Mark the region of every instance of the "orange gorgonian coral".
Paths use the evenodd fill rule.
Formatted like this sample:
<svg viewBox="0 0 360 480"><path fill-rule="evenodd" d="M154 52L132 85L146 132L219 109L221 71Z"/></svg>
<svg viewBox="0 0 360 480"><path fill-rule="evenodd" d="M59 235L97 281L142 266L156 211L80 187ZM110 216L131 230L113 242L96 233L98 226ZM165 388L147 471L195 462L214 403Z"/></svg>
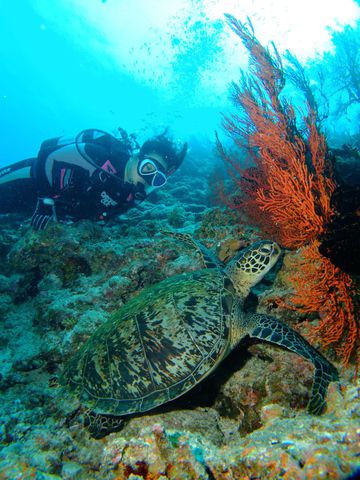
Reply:
<svg viewBox="0 0 360 480"><path fill-rule="evenodd" d="M280 100L280 94L284 86L283 74L280 57L273 58L242 23L228 16L230 25L243 40L250 52L250 79L243 76L240 86L233 84L233 103L242 110L243 116L235 115L224 117L224 126L237 145L244 147L244 139L248 140L246 148L250 151L254 166L246 169L240 169L218 143L220 154L233 170L233 177L243 193L239 208L245 209L249 217L283 246L290 248L296 248L319 236L322 232L331 215L330 198L335 186L331 178L331 165L328 159L325 139L317 129L315 113L309 108L304 127L306 131L300 135L296 127L296 119L294 108L288 103Z"/></svg>
<svg viewBox="0 0 360 480"><path fill-rule="evenodd" d="M304 247L292 258L292 273L287 275L287 279L294 293L287 298L285 305L304 313L318 312L320 316L319 325L310 327L310 338L319 339L324 347L332 346L345 365L349 363L350 357L358 347L359 337L359 326L355 318L354 306L349 293L355 289L350 276L342 271L319 253L319 242L315 241Z"/></svg>
<svg viewBox="0 0 360 480"><path fill-rule="evenodd" d="M262 232L279 242L282 246L293 249L302 247L303 260L296 263L296 272L292 271L289 281L295 291L290 300L290 306L302 312L319 312L321 319L319 326L313 328L312 332L325 348L331 344L346 365L355 350L360 327L355 318L352 296L352 279L319 253L317 240L324 232L332 214L330 199L335 187L332 177L332 170L325 140L318 127L314 99L307 98L307 113L303 117L303 128L299 130L294 107L285 99L281 97L285 82L281 59L275 48L273 55L258 42L252 29L228 14L228 22L233 31L240 37L249 53L249 75L243 74L239 84L232 84L232 100L238 112L224 117L224 127L236 145L252 162L252 166L243 169L239 164L239 155L227 152L217 137L218 151L229 167L229 172L232 180L238 188L231 206L246 212L250 220L259 226Z"/></svg>

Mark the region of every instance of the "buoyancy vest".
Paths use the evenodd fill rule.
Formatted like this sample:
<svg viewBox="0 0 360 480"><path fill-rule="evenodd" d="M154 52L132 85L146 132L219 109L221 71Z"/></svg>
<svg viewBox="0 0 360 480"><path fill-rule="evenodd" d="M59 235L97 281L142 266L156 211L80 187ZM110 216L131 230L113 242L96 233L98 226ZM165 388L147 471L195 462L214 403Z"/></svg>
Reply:
<svg viewBox="0 0 360 480"><path fill-rule="evenodd" d="M109 174L119 177L123 176L125 165L132 153L131 147L130 143L116 138L105 131L94 129L82 130L76 137L57 137L46 140L41 144L34 167L34 175L38 182L45 188L47 182L51 187L51 172L53 164L53 160L52 153L61 150L61 155L62 161L69 163L89 171L90 175L95 171L93 170L100 168Z"/></svg>

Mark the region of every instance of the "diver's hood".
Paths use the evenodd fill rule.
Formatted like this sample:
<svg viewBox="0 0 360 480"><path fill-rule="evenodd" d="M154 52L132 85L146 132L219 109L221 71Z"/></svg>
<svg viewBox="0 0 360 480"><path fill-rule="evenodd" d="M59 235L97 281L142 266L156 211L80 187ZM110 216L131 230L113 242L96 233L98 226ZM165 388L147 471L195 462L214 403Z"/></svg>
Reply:
<svg viewBox="0 0 360 480"><path fill-rule="evenodd" d="M172 175L180 166L184 159L186 155L188 147L188 143L186 141L182 147L171 160L170 163L167 158L164 159L167 165L166 174L168 176Z"/></svg>

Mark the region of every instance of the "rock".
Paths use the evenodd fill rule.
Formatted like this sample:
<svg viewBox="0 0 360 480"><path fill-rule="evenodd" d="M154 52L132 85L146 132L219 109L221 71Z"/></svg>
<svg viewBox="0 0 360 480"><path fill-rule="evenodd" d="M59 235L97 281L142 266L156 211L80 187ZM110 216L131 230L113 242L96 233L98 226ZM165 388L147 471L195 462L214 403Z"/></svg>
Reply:
<svg viewBox="0 0 360 480"><path fill-rule="evenodd" d="M67 461L63 463L61 473L61 477L65 480L72 480L79 477L83 469L82 466L77 463Z"/></svg>

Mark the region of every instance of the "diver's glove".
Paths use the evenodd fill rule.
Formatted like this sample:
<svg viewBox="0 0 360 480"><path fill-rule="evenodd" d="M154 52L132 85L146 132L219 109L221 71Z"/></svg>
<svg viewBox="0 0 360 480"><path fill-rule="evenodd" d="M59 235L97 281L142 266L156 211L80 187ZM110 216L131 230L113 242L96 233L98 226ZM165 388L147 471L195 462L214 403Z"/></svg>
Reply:
<svg viewBox="0 0 360 480"><path fill-rule="evenodd" d="M55 203L53 199L49 198L38 198L36 208L33 215L31 219L31 225L34 230L45 230L49 222L52 221L57 222L57 218L55 208Z"/></svg>

